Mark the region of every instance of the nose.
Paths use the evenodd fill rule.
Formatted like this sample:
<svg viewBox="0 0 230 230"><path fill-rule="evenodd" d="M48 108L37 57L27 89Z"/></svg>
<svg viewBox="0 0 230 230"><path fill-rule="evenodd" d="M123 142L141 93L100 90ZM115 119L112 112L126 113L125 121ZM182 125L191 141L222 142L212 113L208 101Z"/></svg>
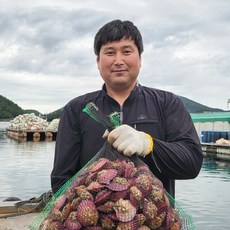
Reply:
<svg viewBox="0 0 230 230"><path fill-rule="evenodd" d="M122 65L124 62L123 55L120 53L118 51L114 57L114 64L117 65Z"/></svg>

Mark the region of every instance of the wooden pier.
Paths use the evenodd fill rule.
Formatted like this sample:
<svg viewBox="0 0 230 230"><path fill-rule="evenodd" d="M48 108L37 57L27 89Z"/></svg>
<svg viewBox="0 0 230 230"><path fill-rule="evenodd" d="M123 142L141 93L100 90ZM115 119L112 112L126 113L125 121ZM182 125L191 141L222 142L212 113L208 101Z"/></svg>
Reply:
<svg viewBox="0 0 230 230"><path fill-rule="evenodd" d="M213 158L217 160L219 160L230 161L230 145L220 145L213 143L201 143L202 147L202 149L204 156Z"/></svg>
<svg viewBox="0 0 230 230"><path fill-rule="evenodd" d="M34 142L43 141L52 141L56 140L57 132L58 131L50 130L28 130L20 129L22 130L14 129L8 129L10 128L6 129L6 134L11 138L18 141L36 141Z"/></svg>

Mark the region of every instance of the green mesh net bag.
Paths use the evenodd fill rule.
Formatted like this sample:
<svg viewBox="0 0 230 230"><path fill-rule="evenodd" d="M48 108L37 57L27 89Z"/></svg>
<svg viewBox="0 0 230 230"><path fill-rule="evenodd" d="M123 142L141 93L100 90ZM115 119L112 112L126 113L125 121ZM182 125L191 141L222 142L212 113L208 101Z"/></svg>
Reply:
<svg viewBox="0 0 230 230"><path fill-rule="evenodd" d="M145 230L143 229L175 230L184 229L189 230L194 228L191 216L167 193L159 179L153 174L145 163L138 156L127 157L113 149L106 141L98 153L77 173L57 191L41 213L39 214L30 227L31 230L57 230L55 229L66 230L90 229L95 230L108 229Z"/></svg>

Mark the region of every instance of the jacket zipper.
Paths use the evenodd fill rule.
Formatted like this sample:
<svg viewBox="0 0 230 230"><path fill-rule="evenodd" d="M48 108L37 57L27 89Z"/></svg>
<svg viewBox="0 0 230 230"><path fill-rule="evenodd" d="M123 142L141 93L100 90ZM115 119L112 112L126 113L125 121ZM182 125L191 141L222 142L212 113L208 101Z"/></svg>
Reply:
<svg viewBox="0 0 230 230"><path fill-rule="evenodd" d="M123 108L124 107L120 106L120 114L119 121L120 119L120 124L123 124Z"/></svg>

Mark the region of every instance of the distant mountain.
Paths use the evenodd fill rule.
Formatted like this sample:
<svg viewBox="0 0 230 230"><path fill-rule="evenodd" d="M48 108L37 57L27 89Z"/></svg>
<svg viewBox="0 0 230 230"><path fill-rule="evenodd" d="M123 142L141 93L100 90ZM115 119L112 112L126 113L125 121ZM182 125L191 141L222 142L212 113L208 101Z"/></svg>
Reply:
<svg viewBox="0 0 230 230"><path fill-rule="evenodd" d="M23 110L23 109L13 102L3 96L0 95L0 119L11 119L21 114L30 113L35 113L37 116L40 115L42 114L36 110L30 109ZM184 97L180 96L178 96L182 101L189 113L193 113L212 112L222 112L223 110L216 108L211 108L209 107L196 102ZM63 107L55 111L48 114L44 114L43 117L47 118L48 121L51 121L56 118L60 118L63 110Z"/></svg>
<svg viewBox="0 0 230 230"><path fill-rule="evenodd" d="M25 109L27 110L23 110L24 115L26 112L28 114L33 113L37 116L41 115L41 113L39 111L31 109Z"/></svg>
<svg viewBox="0 0 230 230"><path fill-rule="evenodd" d="M63 108L62 106L62 108L55 111L51 113L47 114L47 120L50 121L51 121L56 118L60 118L62 114Z"/></svg>
<svg viewBox="0 0 230 230"><path fill-rule="evenodd" d="M39 115L40 113L38 111L34 110L24 110L16 104L10 100L5 97L1 95L0 96L0 119L12 119L19 115L27 113L36 113L34 114Z"/></svg>
<svg viewBox="0 0 230 230"><path fill-rule="evenodd" d="M13 102L4 97L0 95L0 119L4 119L13 118L23 113L23 109Z"/></svg>
<svg viewBox="0 0 230 230"><path fill-rule="evenodd" d="M212 112L223 112L224 110L216 108L211 108L209 107L196 102L184 97L180 96L178 96L182 101L184 105L190 114L191 113L195 113Z"/></svg>

